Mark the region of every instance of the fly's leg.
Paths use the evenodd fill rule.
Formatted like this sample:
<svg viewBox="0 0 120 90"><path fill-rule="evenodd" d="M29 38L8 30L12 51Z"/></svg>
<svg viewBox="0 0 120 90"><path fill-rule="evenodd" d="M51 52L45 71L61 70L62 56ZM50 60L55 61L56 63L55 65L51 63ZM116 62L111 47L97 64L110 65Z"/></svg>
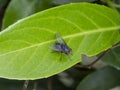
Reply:
<svg viewBox="0 0 120 90"><path fill-rule="evenodd" d="M62 51L60 54L60 62L62 59Z"/></svg>

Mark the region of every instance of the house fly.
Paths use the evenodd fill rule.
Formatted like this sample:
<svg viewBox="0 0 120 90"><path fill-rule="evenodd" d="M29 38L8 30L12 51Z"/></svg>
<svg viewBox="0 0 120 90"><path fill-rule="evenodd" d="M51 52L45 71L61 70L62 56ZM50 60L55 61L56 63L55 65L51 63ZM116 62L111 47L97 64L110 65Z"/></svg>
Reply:
<svg viewBox="0 0 120 90"><path fill-rule="evenodd" d="M52 48L53 51L60 52L61 54L60 60L62 56L62 53L67 55L71 54L72 50L66 43L59 34L56 34L56 41L53 47Z"/></svg>

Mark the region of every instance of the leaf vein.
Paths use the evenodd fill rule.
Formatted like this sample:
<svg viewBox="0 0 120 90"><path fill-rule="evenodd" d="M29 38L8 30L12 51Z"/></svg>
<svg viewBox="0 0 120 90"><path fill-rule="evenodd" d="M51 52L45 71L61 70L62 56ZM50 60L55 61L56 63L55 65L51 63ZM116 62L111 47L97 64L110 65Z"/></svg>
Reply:
<svg viewBox="0 0 120 90"><path fill-rule="evenodd" d="M64 38L76 37L81 35L85 35L97 33L102 32L111 31L116 29L120 29L120 26L115 26L117 27L104 28L96 29L90 30L86 32L82 32L73 34L71 35L65 36L62 38L66 39ZM55 39L54 39L52 40L51 40L40 43L35 44L28 47L25 47L21 49L16 50L3 54L0 55L0 56L5 55L10 53L14 53L15 52L20 51L34 47L38 46L42 46L42 45L50 43L55 41Z"/></svg>

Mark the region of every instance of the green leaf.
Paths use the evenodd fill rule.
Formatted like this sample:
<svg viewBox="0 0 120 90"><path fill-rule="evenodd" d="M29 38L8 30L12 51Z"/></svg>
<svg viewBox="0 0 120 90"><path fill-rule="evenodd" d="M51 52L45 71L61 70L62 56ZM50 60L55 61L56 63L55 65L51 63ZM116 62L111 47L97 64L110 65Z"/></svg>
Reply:
<svg viewBox="0 0 120 90"><path fill-rule="evenodd" d="M83 79L82 83L81 81L77 88L77 90L109 90L114 87L120 84L120 71L115 69L116 68L109 67L105 67L89 75L84 79Z"/></svg>
<svg viewBox="0 0 120 90"><path fill-rule="evenodd" d="M3 26L2 27L3 29L7 27L15 22L20 19L28 16L39 11L41 11L48 8L52 7L52 5L50 1L44 0L22 0L16 1L18 0L12 0L9 5L6 11L3 21Z"/></svg>
<svg viewBox="0 0 120 90"><path fill-rule="evenodd" d="M18 79L32 79L45 78L61 72L69 68L79 62L81 62L81 54L85 54L89 56L93 56L109 48L114 44L118 42L119 40L120 35L119 34L118 29L120 29L120 18L119 14L115 11L107 7L98 5L97 4L81 3L72 3L74 4L69 4L49 9L39 13L33 15L24 19L20 20L6 29L1 32L0 35L0 77ZM63 54L62 56L62 60L60 60L60 53L52 53L52 50L49 48L54 45L56 39L55 37L56 33L60 34L61 36L72 50L72 55L67 56Z"/></svg>
<svg viewBox="0 0 120 90"><path fill-rule="evenodd" d="M118 47L112 50L101 59L108 64L113 66L117 68L118 69L120 69L120 47Z"/></svg>

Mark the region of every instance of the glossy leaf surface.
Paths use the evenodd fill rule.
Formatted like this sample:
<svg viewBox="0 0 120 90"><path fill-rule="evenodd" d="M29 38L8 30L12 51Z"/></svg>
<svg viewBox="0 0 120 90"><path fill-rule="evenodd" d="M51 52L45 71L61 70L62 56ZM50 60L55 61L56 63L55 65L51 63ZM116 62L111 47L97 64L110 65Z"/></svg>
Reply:
<svg viewBox="0 0 120 90"><path fill-rule="evenodd" d="M120 18L119 14L115 11L107 7L98 5L97 4L81 3L72 3L74 4L69 4L49 9L42 12L40 12L24 19L20 20L6 29L1 32L0 35L0 77L16 79L32 79L45 78L61 72L69 68L79 62L81 62L81 54L85 54L89 56L93 56L109 48L113 45L118 42L120 38L120 33L119 35L118 29L120 29ZM72 55L67 56L63 54L62 56L62 60L60 60L60 53L52 53L52 50L49 48L54 45L56 39L55 36L58 32L72 50Z"/></svg>

